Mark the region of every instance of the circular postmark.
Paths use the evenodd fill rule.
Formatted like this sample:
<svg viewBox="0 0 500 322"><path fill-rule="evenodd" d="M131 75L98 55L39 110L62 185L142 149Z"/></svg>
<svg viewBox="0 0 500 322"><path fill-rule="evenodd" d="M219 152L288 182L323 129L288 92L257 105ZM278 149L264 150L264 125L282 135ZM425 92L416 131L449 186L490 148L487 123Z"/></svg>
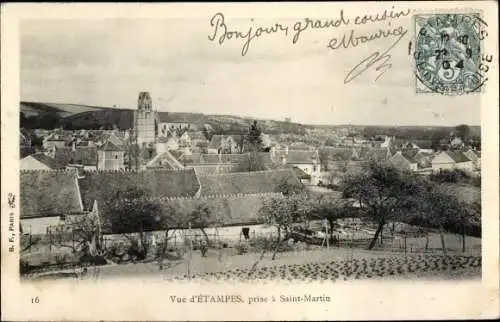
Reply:
<svg viewBox="0 0 500 322"><path fill-rule="evenodd" d="M416 17L416 28L415 51L414 55L416 68L415 73L417 80L417 91L422 92L435 92L450 95L456 95L479 92L482 86L487 79L482 71L482 53L481 42L486 35L483 29L485 23L481 19L478 14L432 14L430 15L420 15Z"/></svg>

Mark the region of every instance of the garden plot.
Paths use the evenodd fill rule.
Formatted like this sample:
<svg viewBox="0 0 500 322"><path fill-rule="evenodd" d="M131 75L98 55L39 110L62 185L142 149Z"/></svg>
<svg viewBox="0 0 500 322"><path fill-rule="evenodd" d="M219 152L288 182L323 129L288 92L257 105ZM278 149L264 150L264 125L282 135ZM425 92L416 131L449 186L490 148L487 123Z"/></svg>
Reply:
<svg viewBox="0 0 500 322"><path fill-rule="evenodd" d="M330 281L360 279L375 279L389 277L403 277L408 274L445 275L463 270L475 269L480 273L481 261L481 256L437 255L414 255L410 256L400 256L373 258L354 258L350 260L323 262L316 262L297 264L288 264L260 267L253 271L246 268L238 268L221 272L209 272L202 274L195 274L190 278L210 281L217 280L226 281L277 280L300 281ZM185 280L188 276L184 275L171 278L170 280Z"/></svg>

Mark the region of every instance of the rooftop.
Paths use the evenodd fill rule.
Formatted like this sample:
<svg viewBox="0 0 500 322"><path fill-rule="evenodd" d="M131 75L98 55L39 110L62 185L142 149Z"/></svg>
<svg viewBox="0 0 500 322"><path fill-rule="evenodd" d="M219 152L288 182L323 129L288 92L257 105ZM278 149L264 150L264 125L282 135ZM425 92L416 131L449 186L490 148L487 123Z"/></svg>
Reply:
<svg viewBox="0 0 500 322"><path fill-rule="evenodd" d="M449 156L457 163L467 162L471 161L463 152L459 151L453 151L449 150L444 152L445 153Z"/></svg>
<svg viewBox="0 0 500 322"><path fill-rule="evenodd" d="M21 218L26 218L43 217L57 215L64 215L83 211L78 187L77 174L76 170L55 171L47 170L22 170L20 173L20 202Z"/></svg>
<svg viewBox="0 0 500 322"><path fill-rule="evenodd" d="M26 157L31 157L35 159L39 162L45 165L49 168L55 170L65 168L63 167L65 166L58 162L53 158L41 152L37 152L39 153L35 153L28 156Z"/></svg>
<svg viewBox="0 0 500 322"><path fill-rule="evenodd" d="M88 171L84 173L84 177L79 180L84 207L87 209L91 206L94 200L98 200L99 205L103 205L108 201L113 199L119 191L125 191L131 188L138 188L146 191L147 194L152 197L191 197L195 196L199 189L200 185L193 169L187 170L157 170L135 171Z"/></svg>
<svg viewBox="0 0 500 322"><path fill-rule="evenodd" d="M199 175L199 179L201 186L201 196L214 195L246 194L255 193L279 192L279 189L282 184L288 184L292 186L302 187L302 185L291 169L285 169L281 170L260 171L250 172L245 172L210 175Z"/></svg>

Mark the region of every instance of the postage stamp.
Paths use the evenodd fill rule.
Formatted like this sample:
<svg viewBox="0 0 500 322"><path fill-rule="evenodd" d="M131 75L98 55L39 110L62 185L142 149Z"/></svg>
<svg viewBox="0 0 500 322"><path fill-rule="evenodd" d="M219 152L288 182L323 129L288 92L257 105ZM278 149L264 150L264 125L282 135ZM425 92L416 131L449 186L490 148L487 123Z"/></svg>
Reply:
<svg viewBox="0 0 500 322"><path fill-rule="evenodd" d="M492 57L483 53L481 42L488 36L484 28L488 24L481 18L479 13L441 13L418 15L414 16L415 38L415 51L414 55L416 86L416 93L439 93L447 95L460 95L481 92L483 85L487 81L488 63L492 61Z"/></svg>

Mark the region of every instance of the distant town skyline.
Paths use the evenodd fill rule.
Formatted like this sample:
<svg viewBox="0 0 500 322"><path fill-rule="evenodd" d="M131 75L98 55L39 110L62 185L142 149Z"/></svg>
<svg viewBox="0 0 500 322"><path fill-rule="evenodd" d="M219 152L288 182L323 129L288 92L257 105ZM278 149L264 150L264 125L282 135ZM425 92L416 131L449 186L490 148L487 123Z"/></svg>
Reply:
<svg viewBox="0 0 500 322"><path fill-rule="evenodd" d="M333 51L326 48L327 40L342 31L303 34L297 44L275 34L255 40L245 57L241 55L241 42L226 42L223 46L208 40L211 30L208 15L207 19L87 20L26 20L21 23L21 73L20 84L21 100L26 101L79 104L136 109L138 92L150 91L156 110L161 111L230 115L284 121L287 116L294 122L305 124L332 125L431 126L480 125L480 97L471 95L456 97L440 95L418 95L414 93L412 65L405 44L395 48L391 60L393 66L376 82L374 72L367 72L348 84L343 84L346 72L376 50L384 50L392 43L382 38L375 44L363 44L355 48ZM228 23L243 29L250 24L250 19L228 19ZM271 20L258 20L261 25L272 24Z"/></svg>

